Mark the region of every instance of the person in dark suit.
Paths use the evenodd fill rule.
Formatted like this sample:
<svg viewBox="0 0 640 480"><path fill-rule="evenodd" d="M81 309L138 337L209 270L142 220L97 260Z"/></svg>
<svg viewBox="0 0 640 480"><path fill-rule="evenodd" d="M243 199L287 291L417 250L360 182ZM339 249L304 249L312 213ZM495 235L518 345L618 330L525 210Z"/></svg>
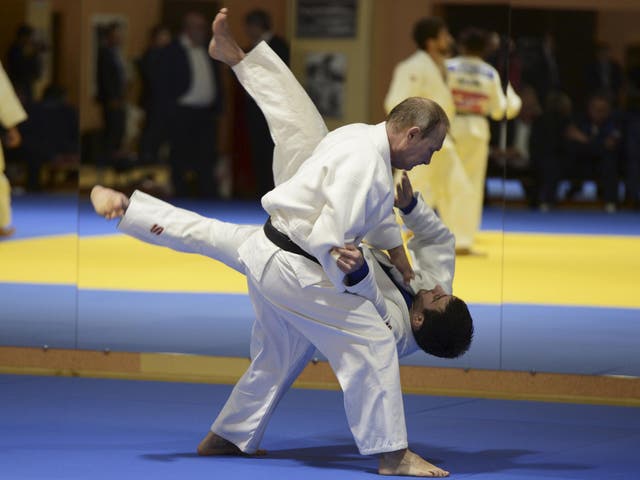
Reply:
<svg viewBox="0 0 640 480"><path fill-rule="evenodd" d="M40 171L42 166L64 158L71 159L79 153L79 126L77 110L67 102L65 89L58 85L52 83L44 91L42 99L37 102L29 102L24 105L28 114L28 119L20 125L19 129L23 139L22 152L24 156L28 161L28 190L33 191L38 191L43 187L40 183Z"/></svg>
<svg viewBox="0 0 640 480"><path fill-rule="evenodd" d="M42 71L42 53L45 49L43 45L35 39L35 30L29 25L23 24L18 29L14 40L7 54L7 72L15 88L20 91L22 96L30 102L33 98L33 87L35 82L41 77Z"/></svg>
<svg viewBox="0 0 640 480"><path fill-rule="evenodd" d="M149 45L142 56L136 62L142 85L140 104L145 112L145 123L141 134L138 154L141 162L147 164L153 164L158 162L159 150L162 144L169 141L170 100L167 96L166 78L160 70L160 64L166 47L172 42L171 30L162 25L157 25L151 31Z"/></svg>
<svg viewBox="0 0 640 480"><path fill-rule="evenodd" d="M550 93L560 91L562 86L556 54L556 44L554 35L549 31L540 39L522 38L520 47L523 67L522 74L522 83L533 87L541 104L546 104L547 97Z"/></svg>
<svg viewBox="0 0 640 480"><path fill-rule="evenodd" d="M567 128L569 162L567 171L575 178L582 179L595 178L605 203L605 211L612 213L616 211L618 199L618 165L621 143L621 134L615 118L612 114L612 106L606 94L597 93L590 96L585 114L577 117ZM578 189L572 188L569 193L573 193Z"/></svg>
<svg viewBox="0 0 640 480"><path fill-rule="evenodd" d="M189 12L184 16L182 33L168 46L163 50L158 73L165 80L160 86L161 90L159 94L167 100L171 120L170 144L171 148L170 159L172 182L176 196L190 196L195 194L199 196L214 197L218 196L218 185L214 178L214 170L217 160L217 119L222 107L222 87L219 74L219 66L208 54L209 28L204 16L196 12Z"/></svg>
<svg viewBox="0 0 640 480"><path fill-rule="evenodd" d="M623 75L621 66L612 58L609 45L605 43L599 43L596 47L595 58L593 62L589 64L585 70L585 82L589 93L598 93L606 95L614 108L619 106L623 80Z"/></svg>
<svg viewBox="0 0 640 480"><path fill-rule="evenodd" d="M101 104L103 116L103 133L105 154L108 160L113 160L121 149L126 127L126 77L124 60L121 51L122 37L119 23L111 23L104 29L102 42L98 50L97 67L97 100Z"/></svg>
<svg viewBox="0 0 640 480"><path fill-rule="evenodd" d="M272 159L274 145L270 135L267 123L261 110L250 96L246 95L244 101L250 147L251 159L256 179L256 186L257 194L261 197L274 188L272 168ZM256 9L248 13L245 17L245 29L251 43L249 50L262 41L266 42L277 55L288 65L289 61L289 48L286 41L272 32L272 24L270 15L264 10Z"/></svg>

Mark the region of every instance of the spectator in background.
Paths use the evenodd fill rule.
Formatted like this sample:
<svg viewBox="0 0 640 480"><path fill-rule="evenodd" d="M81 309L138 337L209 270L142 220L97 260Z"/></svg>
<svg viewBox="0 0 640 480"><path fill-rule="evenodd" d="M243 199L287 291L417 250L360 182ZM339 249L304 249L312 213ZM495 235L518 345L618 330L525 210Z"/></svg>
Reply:
<svg viewBox="0 0 640 480"><path fill-rule="evenodd" d="M33 99L33 88L35 83L40 77L42 73L42 53L45 47L35 39L35 30L29 25L23 24L18 28L15 39L11 45L7 55L7 73L14 87L22 93L25 99L29 101Z"/></svg>
<svg viewBox="0 0 640 480"><path fill-rule="evenodd" d="M217 118L222 106L222 90L217 63L208 56L207 48L210 36L209 25L202 13L190 12L184 16L180 36L162 51L160 70L158 74L166 78L167 98L170 102L171 113L170 154L171 176L175 194L179 196L189 196L195 193L201 196L214 197L218 195L218 185L214 178L214 168L217 162ZM195 176L195 186L190 182Z"/></svg>
<svg viewBox="0 0 640 480"><path fill-rule="evenodd" d="M532 175L531 154L530 150L532 129L534 122L543 112L535 90L529 86L524 86L520 93L522 105L519 116L509 122L506 134L506 144L504 149L497 140L500 135L499 124L494 124L491 146L491 157L495 165L501 168L506 168L508 175L519 179L525 192L529 206L535 206L537 197L536 184Z"/></svg>
<svg viewBox="0 0 640 480"><path fill-rule="evenodd" d="M250 147L251 158L256 180L257 194L261 197L274 188L272 166L272 158L274 145L264 115L255 102L249 95L244 95L244 101ZM248 13L245 17L245 30L250 42L249 51L262 41L266 42L285 64L289 65L289 47L284 39L273 33L271 17L265 10L257 9Z"/></svg>
<svg viewBox="0 0 640 480"><path fill-rule="evenodd" d="M101 104L103 117L103 134L104 148L107 160L111 162L120 155L126 128L126 97L127 83L125 63L121 49L122 45L122 32L119 24L114 22L106 26L102 33L101 43L98 50L97 67L97 100Z"/></svg>
<svg viewBox="0 0 640 480"><path fill-rule="evenodd" d="M145 113L145 121L139 144L139 158L142 163L149 164L157 163L160 147L169 140L170 127L171 101L166 95L169 88L166 84L168 77L162 72L161 67L162 56L165 52L165 48L172 42L172 35L168 28L162 25L157 25L150 32L149 44L142 57L138 59L136 63L141 79L142 87L140 103Z"/></svg>
<svg viewBox="0 0 640 480"><path fill-rule="evenodd" d="M5 130L2 139L6 148L15 148L19 146L21 142L21 136L19 131L16 126L27 118L26 113L17 97L8 77L1 63L0 64L0 124ZM0 144L0 238L10 236L15 232L15 228L12 227L10 185L8 180L4 173L5 164L2 144Z"/></svg>
<svg viewBox="0 0 640 480"><path fill-rule="evenodd" d="M78 134L79 130L78 115L76 109L67 103L66 96L66 91L58 85L49 85L44 91L42 100L25 104L29 118L19 128L23 138L22 153L28 164L28 179L27 188L31 191L37 191L41 189L40 178L40 171L43 165L55 162L76 162L79 151L79 141Z"/></svg>
<svg viewBox="0 0 640 480"><path fill-rule="evenodd" d="M501 36L496 32L490 32L488 39L487 49L484 56L487 62L495 68L501 76L503 85L510 84L513 88L515 92L519 92L521 88L522 65L522 61L516 48L516 44L511 37ZM507 63L508 65L508 73L507 70Z"/></svg>
<svg viewBox="0 0 640 480"><path fill-rule="evenodd" d="M558 183L566 173L563 168L567 163L567 151L566 147L567 135L567 130L571 121L572 102L568 95L560 92L554 92L548 96L544 110L540 115L534 117L529 136L529 151L530 161L537 187L537 198L533 199L542 211L548 211L551 206L556 203Z"/></svg>
<svg viewBox="0 0 640 480"><path fill-rule="evenodd" d="M640 211L640 65L635 65L630 67L627 75L628 93L627 91L626 133L625 137L626 141L625 147L626 167L626 197L632 208Z"/></svg>
<svg viewBox="0 0 640 480"><path fill-rule="evenodd" d="M567 129L568 146L569 156L567 170L571 177L577 178L580 184L573 186L569 193L576 193L582 189L582 180L592 178L597 180L599 192L605 201L605 210L609 213L615 212L618 199L618 163L621 133L613 118L611 104L606 94L597 93L589 97L586 114L575 119Z"/></svg>
<svg viewBox="0 0 640 480"><path fill-rule="evenodd" d="M522 76L522 83L533 87L540 102L544 105L547 95L561 88L561 82L556 54L555 36L550 32L546 32L541 39L537 39L525 38L521 39L520 50L522 57L522 63L523 67Z"/></svg>
<svg viewBox="0 0 640 480"><path fill-rule="evenodd" d="M614 108L619 105L622 86L622 67L612 58L610 46L607 43L601 42L596 45L595 54L595 60L585 68L585 81L588 93L593 93L597 92L607 97L611 104Z"/></svg>

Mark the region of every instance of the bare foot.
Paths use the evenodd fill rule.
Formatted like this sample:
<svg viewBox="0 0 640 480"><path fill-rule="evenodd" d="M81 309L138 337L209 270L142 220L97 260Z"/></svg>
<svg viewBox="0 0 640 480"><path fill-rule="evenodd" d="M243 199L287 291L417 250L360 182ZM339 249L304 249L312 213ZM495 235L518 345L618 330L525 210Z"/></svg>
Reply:
<svg viewBox="0 0 640 480"><path fill-rule="evenodd" d="M244 53L231 34L227 21L228 9L223 7L216 16L212 24L213 37L209 45L209 55L213 58L222 62L230 66L234 66L244 58Z"/></svg>
<svg viewBox="0 0 640 480"><path fill-rule="evenodd" d="M122 193L112 189L97 185L93 187L90 195L92 204L96 212L107 219L117 218L123 216L130 200Z"/></svg>
<svg viewBox="0 0 640 480"><path fill-rule="evenodd" d="M203 456L216 456L225 455L248 456L262 456L266 455L266 451L262 450L258 450L253 454L247 454L241 451L237 446L212 432L209 432L198 446L197 451L198 455Z"/></svg>
<svg viewBox="0 0 640 480"><path fill-rule="evenodd" d="M449 476L449 472L436 467L408 449L385 453L380 458L378 473L382 475L396 475L425 477L445 477Z"/></svg>

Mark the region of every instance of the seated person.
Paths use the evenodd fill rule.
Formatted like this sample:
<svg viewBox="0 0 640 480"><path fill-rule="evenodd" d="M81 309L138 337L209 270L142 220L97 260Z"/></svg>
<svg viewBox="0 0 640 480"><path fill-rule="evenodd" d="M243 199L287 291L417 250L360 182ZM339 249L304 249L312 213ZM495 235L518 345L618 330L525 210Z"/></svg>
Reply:
<svg viewBox="0 0 640 480"><path fill-rule="evenodd" d="M609 212L615 211L618 200L618 166L619 150L621 142L621 133L614 119L610 102L605 95L594 94L588 99L586 114L577 117L569 126L567 130L567 145L568 155L567 164L564 170L564 176L581 181L593 178L598 184L598 190L605 203L605 210ZM581 190L581 186L574 185L569 193L576 193Z"/></svg>

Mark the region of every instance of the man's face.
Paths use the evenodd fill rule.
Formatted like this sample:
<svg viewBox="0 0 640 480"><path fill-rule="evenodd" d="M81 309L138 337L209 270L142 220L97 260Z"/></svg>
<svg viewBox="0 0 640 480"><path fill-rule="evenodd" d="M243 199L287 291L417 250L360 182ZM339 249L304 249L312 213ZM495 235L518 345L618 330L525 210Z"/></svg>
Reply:
<svg viewBox="0 0 640 480"><path fill-rule="evenodd" d="M446 57L450 55L453 43L453 39L446 27L440 29L440 30L435 38L430 41L431 43L430 47L439 53L441 56Z"/></svg>
<svg viewBox="0 0 640 480"><path fill-rule="evenodd" d="M189 38L194 45L204 45L207 43L209 34L207 22L202 15L195 13L188 13L184 22L184 32Z"/></svg>
<svg viewBox="0 0 640 480"><path fill-rule="evenodd" d="M424 310L443 312L453 297L445 292L439 284L436 287L430 290L420 290L414 298L413 304L411 310L411 322L414 330L420 328L420 327L424 321Z"/></svg>
<svg viewBox="0 0 640 480"><path fill-rule="evenodd" d="M393 167L405 170L410 170L415 166L423 164L428 165L431 161L433 153L440 150L444 141L446 134L446 127L442 124L436 127L431 133L422 139L418 127L413 127L404 132L399 145L396 149L392 156L391 162Z"/></svg>

